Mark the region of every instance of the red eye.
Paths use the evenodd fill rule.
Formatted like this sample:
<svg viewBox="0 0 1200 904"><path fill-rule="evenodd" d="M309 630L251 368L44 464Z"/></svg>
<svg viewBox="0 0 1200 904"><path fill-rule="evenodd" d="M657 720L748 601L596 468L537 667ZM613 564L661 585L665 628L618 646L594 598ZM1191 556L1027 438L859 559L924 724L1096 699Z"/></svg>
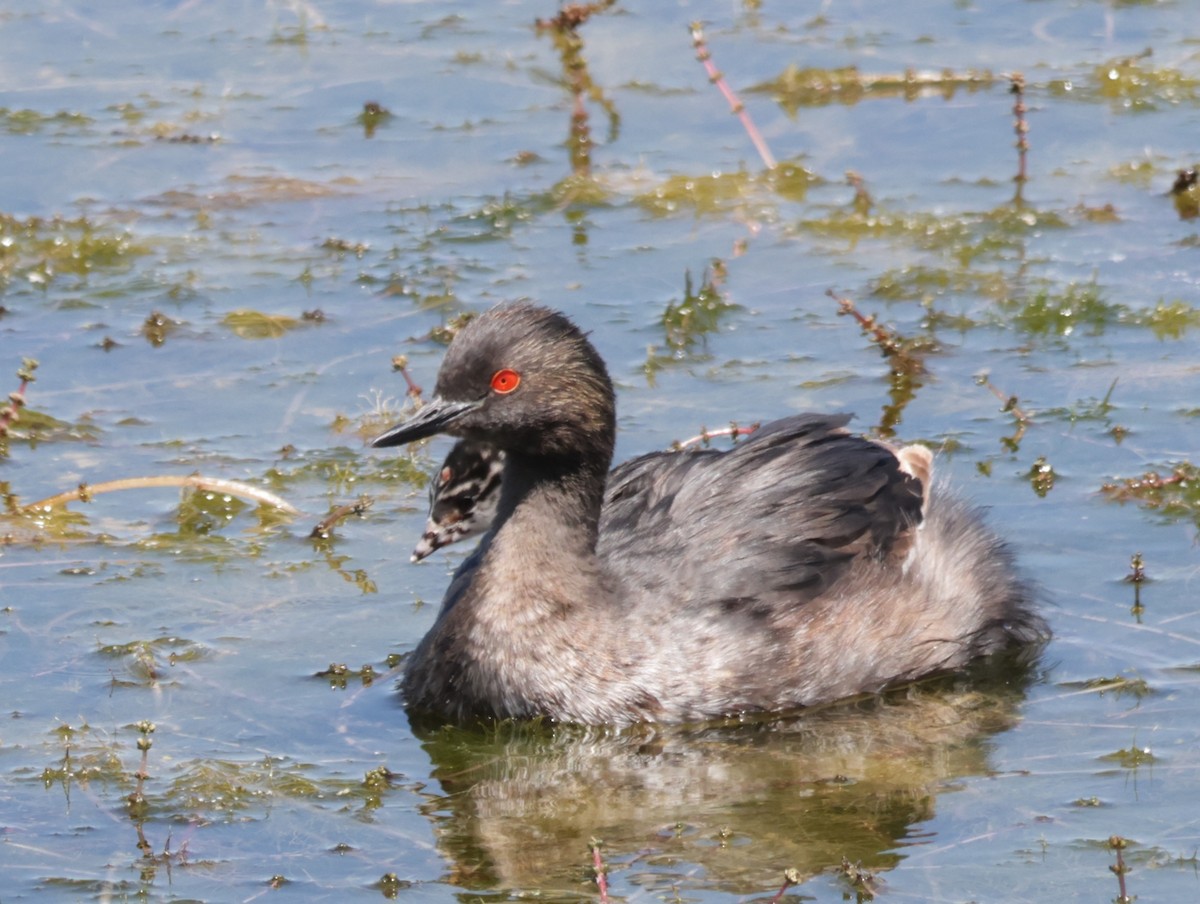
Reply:
<svg viewBox="0 0 1200 904"><path fill-rule="evenodd" d="M510 369L501 369L494 374L491 380L491 386L494 391L500 394L507 394L512 392L519 386L521 378L519 374L515 371Z"/></svg>

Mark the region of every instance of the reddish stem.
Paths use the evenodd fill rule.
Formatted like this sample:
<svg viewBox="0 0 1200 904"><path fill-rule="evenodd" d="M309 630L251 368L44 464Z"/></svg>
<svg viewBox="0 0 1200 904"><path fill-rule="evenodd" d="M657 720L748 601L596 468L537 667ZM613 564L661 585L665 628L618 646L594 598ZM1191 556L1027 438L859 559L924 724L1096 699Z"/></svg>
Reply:
<svg viewBox="0 0 1200 904"><path fill-rule="evenodd" d="M593 866L595 873L595 879L599 892L601 904L608 904L608 887L607 880L599 844L594 842L591 846L593 858Z"/></svg>
<svg viewBox="0 0 1200 904"><path fill-rule="evenodd" d="M748 426L739 426L735 425L710 431L706 428L702 428L700 434L683 441L673 443L671 448L682 449L688 446L703 443L707 444L710 439L721 436L729 436L735 438L752 434L761 425L757 422Z"/></svg>
<svg viewBox="0 0 1200 904"><path fill-rule="evenodd" d="M1025 79L1022 73L1014 73L1010 76L1011 84L1011 92L1015 97L1013 109L1015 120L1014 128L1017 138L1016 146L1019 153L1019 161L1018 172L1015 178L1019 185L1027 180L1027 153L1029 149L1028 133L1029 127L1025 117L1027 110L1024 100Z"/></svg>
<svg viewBox="0 0 1200 904"><path fill-rule="evenodd" d="M25 406L25 392L31 380L27 377L22 379L19 389L9 395L9 404L0 409L0 435L6 434L10 425L19 418L19 409Z"/></svg>
<svg viewBox="0 0 1200 904"><path fill-rule="evenodd" d="M790 870L785 875L784 882L774 896L770 899L769 904L778 904L789 887L797 883L797 880Z"/></svg>
<svg viewBox="0 0 1200 904"><path fill-rule="evenodd" d="M407 360L406 356L397 356L393 361L393 369L398 370L405 381L407 386L407 395L419 401L420 401L423 390L410 376L407 369Z"/></svg>
<svg viewBox="0 0 1200 904"><path fill-rule="evenodd" d="M777 163L763 137L755 125L739 98L727 84L722 74L713 63L699 23L694 23L690 26L694 46L697 52L697 59L703 64L711 82L719 89L729 104L732 112L737 115L765 165L769 169L776 169Z"/></svg>

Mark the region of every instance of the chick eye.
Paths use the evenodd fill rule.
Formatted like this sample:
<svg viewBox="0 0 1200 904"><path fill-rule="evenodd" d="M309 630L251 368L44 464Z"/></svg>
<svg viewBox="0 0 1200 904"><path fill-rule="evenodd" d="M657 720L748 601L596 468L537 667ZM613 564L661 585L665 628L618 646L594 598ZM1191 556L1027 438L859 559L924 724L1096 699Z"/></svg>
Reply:
<svg viewBox="0 0 1200 904"><path fill-rule="evenodd" d="M507 394L512 392L519 386L521 379L520 374L513 370L509 369L501 369L494 374L491 380L491 386L494 391L500 394Z"/></svg>

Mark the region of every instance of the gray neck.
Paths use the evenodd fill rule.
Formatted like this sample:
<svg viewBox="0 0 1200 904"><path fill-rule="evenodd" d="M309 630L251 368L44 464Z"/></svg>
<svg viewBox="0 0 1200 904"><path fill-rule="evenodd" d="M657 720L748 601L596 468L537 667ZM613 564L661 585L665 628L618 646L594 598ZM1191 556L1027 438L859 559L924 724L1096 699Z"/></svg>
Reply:
<svg viewBox="0 0 1200 904"><path fill-rule="evenodd" d="M547 544L550 548L577 555L593 555L596 547L600 514L607 475L607 461L599 466L585 457L559 458L532 457L510 452L507 456L495 525L495 536L507 531L524 546L534 542Z"/></svg>

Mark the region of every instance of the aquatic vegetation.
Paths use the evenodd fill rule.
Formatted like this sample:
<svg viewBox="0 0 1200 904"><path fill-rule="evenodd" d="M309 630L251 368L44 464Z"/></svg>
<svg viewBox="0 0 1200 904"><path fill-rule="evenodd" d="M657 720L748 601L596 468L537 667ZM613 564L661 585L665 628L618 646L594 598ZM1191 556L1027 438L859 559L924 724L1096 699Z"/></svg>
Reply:
<svg viewBox="0 0 1200 904"><path fill-rule="evenodd" d="M1178 172L1170 193L1179 216L1183 220L1195 219L1200 213L1200 180L1197 169L1193 166Z"/></svg>
<svg viewBox="0 0 1200 904"><path fill-rule="evenodd" d="M651 212L662 215L675 213L688 208L698 214L713 213L744 202L758 177L744 170L739 172L709 174L696 177L678 175L670 177L651 191L639 196L638 201Z"/></svg>
<svg viewBox="0 0 1200 904"><path fill-rule="evenodd" d="M608 898L883 899L892 880L900 897L970 897L961 875L1030 899L1063 899L1090 883L1148 899L1188 900L1196 879L1187 822L1196 733L1188 703L1199 672L1187 616L1200 504L1188 440L1200 422L1194 355L1200 312L1189 262L1200 245L1200 183L1186 138L1200 98L1200 73L1184 4L1126 0L1105 5L1046 0L1007 23L1037 30L1036 42L1007 48L989 3L910 23L904 9L698 4L683 13L610 3L389 5L329 29L310 0L232 19L208 3L171 4L170 18L41 4L5 24L15 82L0 114L11 191L0 219L0 341L12 356L5 394L22 353L41 358L40 380L0 414L0 651L6 669L4 886L14 898L229 900L285 888L287 895L563 899ZM990 507L1065 626L1025 702L943 705L976 676L879 702L781 725L747 724L622 738L550 726L414 732L398 713L389 674L435 607L442 574L389 561L415 539L441 446L370 456L360 446L432 391L430 361L471 312L520 295L583 311L612 355L628 455L710 425L791 408L856 411L856 428L939 449L939 471ZM1154 584L1122 581L1131 549L1153 553ZM1009 71L970 71L971 58L1024 67L1022 91ZM209 472L246 482L247 493L203 480ZM704 17L705 43L687 41L690 16ZM862 315L837 318L831 286ZM149 489L103 494L122 477ZM991 742L1023 718L1020 738ZM1132 774L1150 741L1156 761ZM1004 694L1018 670L996 670Z"/></svg>
<svg viewBox="0 0 1200 904"><path fill-rule="evenodd" d="M1160 174L1159 168L1153 160L1146 157L1142 157L1109 167L1108 176L1118 182L1145 188L1149 188Z"/></svg>
<svg viewBox="0 0 1200 904"><path fill-rule="evenodd" d="M268 755L249 762L212 758L184 763L174 769L176 774L165 787L151 798L157 811L231 818L235 815L266 811L279 799L308 801L327 809L347 811L357 810L363 815L379 806L388 793L398 787L398 776L382 766L367 772L360 778L330 776L315 767L283 756Z"/></svg>
<svg viewBox="0 0 1200 904"><path fill-rule="evenodd" d="M689 211L695 216L721 214L747 207L756 213L773 211L779 201L796 202L803 200L809 188L821 181L817 175L798 163L784 162L772 170L756 173L743 169L730 172L716 172L697 176L681 175L670 176L650 190L638 194L634 200L653 215L666 216Z"/></svg>
<svg viewBox="0 0 1200 904"><path fill-rule="evenodd" d="M62 218L18 217L0 212L0 295L22 284L41 290L67 276L82 280L95 270L128 270L139 257L150 253L150 248L125 232L111 229L87 217Z"/></svg>
<svg viewBox="0 0 1200 904"><path fill-rule="evenodd" d="M1053 488L1058 478L1057 474L1047 459L1043 456L1039 456L1033 463L1026 475L1029 484L1039 498L1045 498Z"/></svg>
<svg viewBox="0 0 1200 904"><path fill-rule="evenodd" d="M0 538L5 543L29 543L79 541L103 542L108 538L94 532L86 515L80 512L60 507L53 507L34 511L20 508L16 496L8 491L8 484L4 483L7 511L0 515Z"/></svg>
<svg viewBox="0 0 1200 904"><path fill-rule="evenodd" d="M364 517L369 509L373 506L373 500L367 496L361 496L354 502L335 507L330 513L313 527L309 535L309 539L326 541L331 538L335 527L340 523L351 516ZM373 585L370 592L374 592Z"/></svg>
<svg viewBox="0 0 1200 904"><path fill-rule="evenodd" d="M1172 66L1154 67L1149 62L1153 54L1148 51L1138 56L1112 59L1094 67L1086 77L1053 79L1046 85L1051 93L1062 98L1088 102L1107 100L1113 109L1140 112L1158 110L1161 106L1196 102L1200 97L1200 79Z"/></svg>
<svg viewBox="0 0 1200 904"><path fill-rule="evenodd" d="M960 245L951 242L946 250L964 266L981 257L990 260L1007 260L1026 253L1030 239L1043 231L1069 229L1071 224L1067 216L1055 210L1039 209L1020 203L1008 203L980 213L965 214L969 240ZM952 239L952 233L948 232L947 237Z"/></svg>
<svg viewBox="0 0 1200 904"><path fill-rule="evenodd" d="M703 65L710 80L718 89L726 99L732 112L738 116L747 134L767 169L772 170L776 168L777 163L764 138L741 101L712 61L711 54L703 34L700 22L693 22L690 27L697 58Z"/></svg>
<svg viewBox="0 0 1200 904"><path fill-rule="evenodd" d="M1085 329L1094 335L1103 332L1106 327L1118 322L1122 307L1105 301L1102 290L1095 281L1081 284L1072 283L1060 292L1042 289L1029 298L1014 302L1018 307L1013 318L1014 325L1019 329L1030 334L1068 336L1080 329Z"/></svg>
<svg viewBox="0 0 1200 904"><path fill-rule="evenodd" d="M366 687L372 685L378 674L374 666L369 663L358 669L352 669L343 663L331 663L327 668L315 673L315 677L327 680L331 689L340 690L346 690L350 681L355 681L361 686Z"/></svg>
<svg viewBox="0 0 1200 904"><path fill-rule="evenodd" d="M877 875L876 871L864 868L861 861L851 863L847 858L843 857L838 872L839 879L849 892L855 896L856 900L867 902L872 901L877 893L882 890L884 883Z"/></svg>
<svg viewBox="0 0 1200 904"><path fill-rule="evenodd" d="M312 555L302 559L290 559L266 564L262 575L269 579L288 579L314 572L323 566L330 572L337 575L347 584L354 587L360 595L370 595L378 592L378 586L366 569L349 567L353 562L352 556L336 552L336 545L331 539L333 533L323 536L314 533L309 536Z"/></svg>
<svg viewBox="0 0 1200 904"><path fill-rule="evenodd" d="M340 775L282 756L268 754L245 762L210 757L180 761L170 753L171 736L157 738L159 757L151 758L158 726L145 720L124 727L114 736L103 735L87 723L76 727L62 723L51 731L45 746L53 750L55 758L36 775L26 779L40 781L47 789L59 785L69 797L73 784L115 786L119 794L132 789L125 800L130 816L138 822L139 849L145 841L143 822L150 817L173 821L186 820L201 814L207 818L259 811L263 816L275 800L286 799L315 802L323 808L357 812L362 817L380 806L389 793L399 788L401 777L383 765L365 771L361 776ZM121 759L131 745L138 753L138 767L131 770ZM122 739L129 731L135 735L133 745ZM168 779L161 772L168 768L174 776Z"/></svg>
<svg viewBox="0 0 1200 904"><path fill-rule="evenodd" d="M219 478L208 478L201 475L154 475L147 477L140 477L111 480L96 484L81 483L73 490L26 504L22 507L25 512L35 515L72 501L89 502L98 494L125 490L164 487L178 487L232 496L241 496L274 508L285 514L299 514L298 510L281 498L246 483Z"/></svg>
<svg viewBox="0 0 1200 904"><path fill-rule="evenodd" d="M1101 486L1101 492L1108 498L1119 503L1134 502L1156 513L1167 522L1190 520L1200 529L1200 467L1187 460L1164 469L1166 474L1154 469L1136 477L1121 478L1114 482L1107 482Z"/></svg>
<svg viewBox="0 0 1200 904"><path fill-rule="evenodd" d="M1003 270L976 270L966 266L954 268L917 265L885 271L870 281L871 296L889 301L914 300L925 301L948 295L972 295L995 301L1007 298L1013 290L1012 276ZM961 329L968 329L976 324L969 317L948 322L939 320L939 325L947 325ZM930 318L945 317L931 310Z"/></svg>
<svg viewBox="0 0 1200 904"><path fill-rule="evenodd" d="M1110 415L1115 409L1112 398L1118 384L1118 378L1114 378L1104 396L1099 399L1092 398L1080 400L1068 406L1042 408L1038 413L1044 417L1061 419L1071 424L1090 421L1107 424L1110 420Z"/></svg>
<svg viewBox="0 0 1200 904"><path fill-rule="evenodd" d="M777 77L748 87L748 92L769 93L789 115L795 116L801 108L839 104L852 105L871 98L901 98L912 101L920 97L934 95L950 101L960 90L975 91L991 88L998 78L986 70L927 72L908 70L901 73L868 74L860 72L857 66L829 68L799 67L790 63Z"/></svg>
<svg viewBox="0 0 1200 904"><path fill-rule="evenodd" d="M79 421L72 423L60 419L43 411L29 407L25 407L21 410L19 423L11 428L6 436L0 438L0 449L6 448L8 443L19 442L34 448L43 443L85 443L98 441L103 435L104 431L88 417L81 417Z"/></svg>
<svg viewBox="0 0 1200 904"><path fill-rule="evenodd" d="M1084 221L1092 223L1121 223L1121 217L1112 204L1106 204L1099 206L1090 206L1083 204L1079 204L1071 211Z"/></svg>
<svg viewBox="0 0 1200 904"><path fill-rule="evenodd" d="M222 320L222 325L243 339L278 339L288 332L302 325L304 320L283 315L271 314L249 310L238 310L226 314Z"/></svg>
<svg viewBox="0 0 1200 904"><path fill-rule="evenodd" d="M35 359L25 358L17 371L16 376L19 382L16 390L9 393L7 402L0 407L0 457L8 455L8 437L11 426L20 419L21 411L26 405L26 393L30 384L36 380L34 374L39 364Z"/></svg>
<svg viewBox="0 0 1200 904"><path fill-rule="evenodd" d="M179 539L205 537L218 533L226 527L247 508L247 504L232 494L212 491L207 489L187 491L183 494L176 515Z"/></svg>
<svg viewBox="0 0 1200 904"><path fill-rule="evenodd" d="M171 196L178 206L197 206L214 210L236 209L270 203L304 201L335 195L346 189L348 182L335 180L324 182L287 175L269 174L233 174L224 181L228 187L226 191L207 194L202 197L184 194Z"/></svg>
<svg viewBox="0 0 1200 904"><path fill-rule="evenodd" d="M163 345L168 337L178 330L181 325L180 321L170 318L158 311L152 311L144 320L141 327L141 332L143 336L152 346L157 347Z"/></svg>
<svg viewBox="0 0 1200 904"><path fill-rule="evenodd" d="M0 106L0 130L11 134L26 135L50 129L60 132L76 129L83 129L93 124L93 119L82 113L61 110L50 114L30 109L12 109Z"/></svg>
<svg viewBox="0 0 1200 904"><path fill-rule="evenodd" d="M1044 287L1023 299L1008 299L1001 303L1001 308L1012 313L1012 323L1018 329L1031 335L1068 337L1080 331L1088 335L1100 335L1110 327L1129 326L1146 328L1161 340L1182 338L1188 330L1200 324L1200 310L1181 300L1159 301L1152 307L1139 309L1106 300L1104 290L1093 280L1083 283L1072 282L1060 290Z"/></svg>
<svg viewBox="0 0 1200 904"><path fill-rule="evenodd" d="M510 237L514 226L532 220L536 212L534 206L507 193L502 197L490 199L476 209L455 217L446 229L442 240L453 242L467 242L486 241ZM546 209L550 205L541 205Z"/></svg>
<svg viewBox="0 0 1200 904"><path fill-rule="evenodd" d="M176 636L163 636L149 640L135 640L124 643L100 645L95 652L100 658L118 661L124 669L126 677L120 678L114 673L112 677L113 687L159 687L176 663L194 663L210 658L210 651L204 645Z"/></svg>
<svg viewBox="0 0 1200 904"><path fill-rule="evenodd" d="M1112 835L1108 841L1108 845L1115 854L1115 864L1110 869L1118 879L1118 894L1116 901L1120 904L1130 904L1134 900L1128 893L1126 878L1129 868L1123 858L1123 854L1129 845L1129 841L1118 835Z"/></svg>
<svg viewBox="0 0 1200 904"><path fill-rule="evenodd" d="M666 346L677 351L689 349L699 340L717 329L721 316L737 307L726 300L720 289L721 274L725 271L722 261L714 261L712 268L704 273L699 288L695 290L690 272L686 273L683 299L677 303L673 301L668 303L661 318Z"/></svg>
<svg viewBox="0 0 1200 904"><path fill-rule="evenodd" d="M1158 762L1159 758L1155 755L1149 747L1130 746L1129 748L1122 748L1112 752L1098 757L1100 761L1114 763L1125 769L1136 769L1142 766L1151 765Z"/></svg>
<svg viewBox="0 0 1200 904"><path fill-rule="evenodd" d="M697 359L696 346L718 330L722 316L738 307L727 300L720 288L724 278L725 266L721 260L714 260L710 268L705 270L699 288L694 287L690 271L686 272L683 298L679 301L668 301L660 318L663 333L665 350L661 352L657 346L649 346L643 371L651 385L662 368L681 361Z"/></svg>
<svg viewBox="0 0 1200 904"><path fill-rule="evenodd" d="M428 481L428 474L423 466L421 457L408 454L368 457L346 447L332 447L318 450L294 451L263 473L263 481L275 491L282 492L305 483L314 483L331 493L342 494L354 492L369 487L390 488L399 487L424 488ZM372 436L378 434L377 425L395 422L386 415L373 416L361 426L354 426L354 432Z"/></svg>
<svg viewBox="0 0 1200 904"><path fill-rule="evenodd" d="M1135 700L1140 700L1158 693L1144 678L1119 675L1118 676L1094 678L1083 681L1067 682L1062 683L1062 687L1072 689L1092 691L1101 696L1110 695L1118 698L1129 697Z"/></svg>
<svg viewBox="0 0 1200 904"><path fill-rule="evenodd" d="M462 312L451 317L443 324L432 329L428 336L429 340L442 345L449 345L459 330L474 318L474 312Z"/></svg>
<svg viewBox="0 0 1200 904"><path fill-rule="evenodd" d="M128 781L119 754L119 744L113 739L102 735L86 722L77 727L62 723L50 731L51 738L43 745L55 751L56 759L37 774L37 779L48 789L58 785L68 796L74 784L102 783L121 785Z"/></svg>
<svg viewBox="0 0 1200 904"><path fill-rule="evenodd" d="M1025 91L1026 83L1023 73L1010 73L1010 92L1014 97L1013 111L1014 119L1014 132L1017 138L1015 145L1018 151L1018 169L1014 180L1017 185L1017 198L1021 197L1024 185L1028 178L1028 156L1030 145L1028 137L1029 125L1025 114L1029 111L1025 101Z"/></svg>
<svg viewBox="0 0 1200 904"><path fill-rule="evenodd" d="M943 214L920 211L891 210L874 204L868 209L853 203L850 207L828 210L823 217L808 217L797 222L793 228L804 235L839 241L853 250L861 243L871 240L899 242L919 249L943 253L962 269L980 260L1005 261L1022 253L1031 235L1041 230L1069 228L1064 216L1053 211L1040 211L1020 205L1006 204L987 211Z"/></svg>
<svg viewBox="0 0 1200 904"><path fill-rule="evenodd" d="M596 0L590 3L577 3L563 6L553 18L534 20L537 35L549 35L559 55L560 74L550 78L566 87L572 97L572 109L568 124L568 133L564 145L568 154L569 172L553 186L545 197L552 206L567 209L566 219L578 221L582 213L577 209L603 205L609 201L609 192L601 180L594 176L592 168L593 139L587 101L600 106L608 118L608 141L615 142L619 136L621 119L615 102L593 78L584 53L584 42L579 30L592 16L606 12L616 0ZM576 231L576 241L586 241L586 236Z"/></svg>
<svg viewBox="0 0 1200 904"><path fill-rule="evenodd" d="M906 406L913 400L926 379L927 373L925 358L940 349L935 339L924 336L912 338L901 335L895 330L881 325L874 315L863 315L851 299L830 290L827 294L839 304L838 314L852 317L858 324L863 334L869 338L889 363L889 402L883 406L881 418L874 431L883 438L894 436Z"/></svg>
<svg viewBox="0 0 1200 904"><path fill-rule="evenodd" d="M362 111L355 120L362 127L366 138L373 138L377 129L390 123L395 118L391 112L376 101L369 101L364 103Z"/></svg>
<svg viewBox="0 0 1200 904"><path fill-rule="evenodd" d="M1133 324L1148 327L1158 339L1181 339L1188 330L1200 325L1200 310L1188 303L1178 299L1169 302L1160 300L1153 308L1132 312L1129 319Z"/></svg>
<svg viewBox="0 0 1200 904"><path fill-rule="evenodd" d="M364 242L355 242L330 236L320 245L323 249L331 251L341 257L349 254L358 259L362 259L371 246Z"/></svg>

